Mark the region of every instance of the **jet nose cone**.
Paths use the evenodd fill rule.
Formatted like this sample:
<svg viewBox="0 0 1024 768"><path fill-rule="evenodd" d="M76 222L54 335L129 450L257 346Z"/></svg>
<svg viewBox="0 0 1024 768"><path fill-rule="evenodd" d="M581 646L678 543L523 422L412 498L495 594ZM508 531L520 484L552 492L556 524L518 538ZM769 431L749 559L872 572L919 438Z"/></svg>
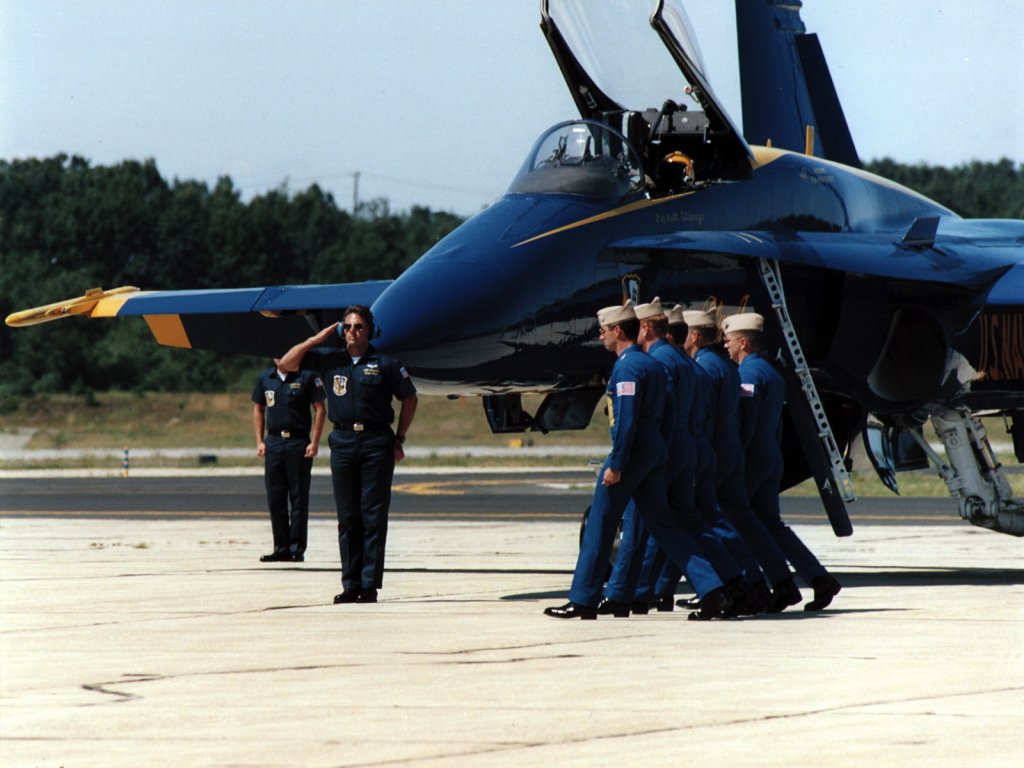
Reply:
<svg viewBox="0 0 1024 768"><path fill-rule="evenodd" d="M401 358L410 365L423 364L428 357L432 366L442 362L436 358L441 348L487 332L498 320L495 304L498 290L492 283L492 278L481 270L472 275L456 272L443 265L429 262L417 264L386 290L375 302L373 311L378 320L379 338L373 343L383 351Z"/></svg>

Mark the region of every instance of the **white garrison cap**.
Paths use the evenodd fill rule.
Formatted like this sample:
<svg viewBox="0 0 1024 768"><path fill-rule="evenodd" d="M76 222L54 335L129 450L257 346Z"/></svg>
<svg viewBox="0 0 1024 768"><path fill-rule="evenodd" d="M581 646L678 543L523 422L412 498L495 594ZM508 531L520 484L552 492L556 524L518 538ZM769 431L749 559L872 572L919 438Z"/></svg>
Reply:
<svg viewBox="0 0 1024 768"><path fill-rule="evenodd" d="M636 317L641 320L644 320L664 315L665 313L659 297L655 297L650 303L636 305L635 310Z"/></svg>
<svg viewBox="0 0 1024 768"><path fill-rule="evenodd" d="M687 310L682 312L682 321L691 327L717 326L714 313L712 312L696 310Z"/></svg>
<svg viewBox="0 0 1024 768"><path fill-rule="evenodd" d="M681 324L685 322L683 306L678 304L666 312L667 318L670 325L677 324Z"/></svg>
<svg viewBox="0 0 1024 768"><path fill-rule="evenodd" d="M730 316L723 321L722 328L725 333L740 331L763 331L764 317L757 313L741 313Z"/></svg>
<svg viewBox="0 0 1024 768"><path fill-rule="evenodd" d="M603 308L597 312L597 318L600 325L605 326L617 324L636 317L633 304L631 300L627 300L626 305L617 305Z"/></svg>

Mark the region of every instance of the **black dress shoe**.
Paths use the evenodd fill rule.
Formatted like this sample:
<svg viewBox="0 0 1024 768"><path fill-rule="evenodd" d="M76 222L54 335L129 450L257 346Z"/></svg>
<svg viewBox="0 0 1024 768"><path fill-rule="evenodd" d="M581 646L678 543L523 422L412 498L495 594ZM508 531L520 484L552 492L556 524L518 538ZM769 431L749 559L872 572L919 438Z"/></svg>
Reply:
<svg viewBox="0 0 1024 768"><path fill-rule="evenodd" d="M647 601L635 601L631 604L630 609L632 614L641 615L645 615L649 613L650 607L650 603Z"/></svg>
<svg viewBox="0 0 1024 768"><path fill-rule="evenodd" d="M700 608L701 604L701 599L696 595L689 598L682 598L676 601L676 605L687 610L696 610Z"/></svg>
<svg viewBox="0 0 1024 768"><path fill-rule="evenodd" d="M771 604L769 606L767 612L772 613L777 613L781 612L791 605L794 605L802 601L802 596L792 577L790 577L774 585Z"/></svg>
<svg viewBox="0 0 1024 768"><path fill-rule="evenodd" d="M823 609L829 605L842 588L840 583L830 574L826 574L812 580L811 585L814 591L814 599L805 605L804 611L818 611Z"/></svg>
<svg viewBox="0 0 1024 768"><path fill-rule="evenodd" d="M287 551L276 551L269 554L263 555L259 558L260 562L272 562L291 561L291 554Z"/></svg>
<svg viewBox="0 0 1024 768"><path fill-rule="evenodd" d="M346 590L339 594L335 595L333 600L334 604L347 603L354 603L358 601L360 592L356 589L349 589L351 590Z"/></svg>
<svg viewBox="0 0 1024 768"><path fill-rule="evenodd" d="M755 615L766 612L771 604L772 598L772 594L765 581L761 580L749 587L751 596L747 604L740 608L739 615Z"/></svg>
<svg viewBox="0 0 1024 768"><path fill-rule="evenodd" d="M376 589L366 589L364 588L359 591L355 602L360 603L376 603L378 599L378 594Z"/></svg>
<svg viewBox="0 0 1024 768"><path fill-rule="evenodd" d="M630 606L625 603L608 599L604 597L599 604L596 612L600 615L611 615L615 617L624 618L629 617L630 613Z"/></svg>
<svg viewBox="0 0 1024 768"><path fill-rule="evenodd" d="M732 604L728 617L732 618L742 615L749 615L748 611L755 601L755 597L751 588L746 584L741 576L733 579L724 585L727 594Z"/></svg>
<svg viewBox="0 0 1024 768"><path fill-rule="evenodd" d="M304 562L304 557L303 553L293 552L290 556L290 560L293 562Z"/></svg>
<svg viewBox="0 0 1024 768"><path fill-rule="evenodd" d="M576 619L593 620L597 618L597 609L592 607L577 604L570 601L563 606L544 608L544 614L551 617L563 619Z"/></svg>
<svg viewBox="0 0 1024 768"><path fill-rule="evenodd" d="M670 612L674 611L675 604L674 599L674 595L669 595L667 596L657 597L653 604L654 608L659 612Z"/></svg>
<svg viewBox="0 0 1024 768"><path fill-rule="evenodd" d="M723 586L709 592L701 599L700 608L687 616L687 620L698 621L705 621L713 619L720 619L729 618L735 615L733 602L729 596L725 587Z"/></svg>

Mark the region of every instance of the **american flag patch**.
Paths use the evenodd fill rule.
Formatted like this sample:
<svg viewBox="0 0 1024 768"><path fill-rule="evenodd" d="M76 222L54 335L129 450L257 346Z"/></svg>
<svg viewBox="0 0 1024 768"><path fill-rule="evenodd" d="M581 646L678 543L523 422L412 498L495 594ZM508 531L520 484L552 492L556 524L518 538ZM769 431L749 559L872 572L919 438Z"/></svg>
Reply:
<svg viewBox="0 0 1024 768"><path fill-rule="evenodd" d="M618 382L616 385L616 394L619 396L635 396L635 382L629 381L627 382Z"/></svg>
<svg viewBox="0 0 1024 768"><path fill-rule="evenodd" d="M408 373L404 367L400 367L400 372L402 377L407 379L409 378L409 374Z"/></svg>
<svg viewBox="0 0 1024 768"><path fill-rule="evenodd" d="M756 390L755 385L751 383L741 383L741 391L740 393L741 397L754 397Z"/></svg>

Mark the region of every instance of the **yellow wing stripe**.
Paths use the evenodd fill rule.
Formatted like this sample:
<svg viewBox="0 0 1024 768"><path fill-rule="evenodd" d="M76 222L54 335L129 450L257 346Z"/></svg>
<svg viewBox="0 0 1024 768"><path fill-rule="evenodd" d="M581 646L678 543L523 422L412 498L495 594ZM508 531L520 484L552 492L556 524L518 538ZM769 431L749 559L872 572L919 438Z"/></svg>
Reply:
<svg viewBox="0 0 1024 768"><path fill-rule="evenodd" d="M145 315L144 318L157 342L161 345L188 349L192 347L179 315Z"/></svg>
<svg viewBox="0 0 1024 768"><path fill-rule="evenodd" d="M13 328L34 325L76 315L105 316L110 315L95 315L96 305L102 305L108 301L116 303L117 310L131 295L139 293L139 288L132 286L123 286L105 291L100 288L89 289L83 296L13 313L7 316L5 323Z"/></svg>
<svg viewBox="0 0 1024 768"><path fill-rule="evenodd" d="M140 296L150 292L139 292L126 295L120 295L112 297L106 297L100 300L90 314L91 317L116 317L124 304L136 296Z"/></svg>

